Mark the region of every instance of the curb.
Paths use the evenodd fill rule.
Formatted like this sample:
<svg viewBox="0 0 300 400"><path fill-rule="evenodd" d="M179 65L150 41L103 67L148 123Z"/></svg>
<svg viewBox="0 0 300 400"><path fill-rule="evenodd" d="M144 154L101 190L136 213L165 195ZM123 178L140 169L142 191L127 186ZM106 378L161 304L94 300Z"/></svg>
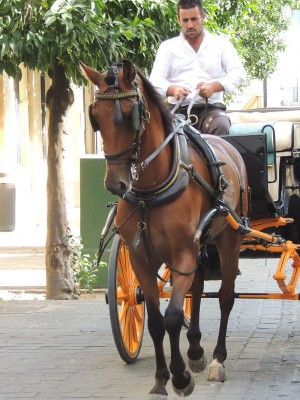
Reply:
<svg viewBox="0 0 300 400"><path fill-rule="evenodd" d="M20 293L20 292L24 293L28 293L35 294L33 293L40 294L45 294L46 292L46 288L44 287L39 286L35 287L18 287L4 286L0 286L0 291L3 290L8 291L14 293ZM99 289L93 289L93 290L92 294L105 293L107 289L103 288ZM86 294L86 290L82 289L80 291L81 294Z"/></svg>

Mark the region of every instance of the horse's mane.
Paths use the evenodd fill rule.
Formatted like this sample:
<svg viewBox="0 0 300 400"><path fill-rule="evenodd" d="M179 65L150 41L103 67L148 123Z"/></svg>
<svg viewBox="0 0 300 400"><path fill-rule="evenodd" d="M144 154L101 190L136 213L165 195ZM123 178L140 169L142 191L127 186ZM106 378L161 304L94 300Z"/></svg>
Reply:
<svg viewBox="0 0 300 400"><path fill-rule="evenodd" d="M167 135L169 133L173 130L173 116L165 102L164 102L162 97L157 91L149 80L139 68L137 68L138 75L139 75L143 83L146 92L149 97L158 107L160 111L163 123L164 129Z"/></svg>

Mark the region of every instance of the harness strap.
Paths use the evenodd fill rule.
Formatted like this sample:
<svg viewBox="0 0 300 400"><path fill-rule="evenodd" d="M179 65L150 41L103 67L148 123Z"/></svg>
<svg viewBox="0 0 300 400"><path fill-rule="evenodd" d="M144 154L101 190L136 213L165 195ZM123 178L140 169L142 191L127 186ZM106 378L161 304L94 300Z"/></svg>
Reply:
<svg viewBox="0 0 300 400"><path fill-rule="evenodd" d="M110 154L105 154L105 159L109 161L116 160L117 160L122 156L130 151L134 151L138 144L134 143L133 144L129 146L129 147L118 153ZM127 160L129 165L131 163L130 159L126 159L126 162ZM113 164L112 161L111 164Z"/></svg>
<svg viewBox="0 0 300 400"><path fill-rule="evenodd" d="M189 120L185 121L182 120L176 125L174 129L166 138L158 148L152 153L142 162L136 166L133 167L133 171L138 174L141 170L145 170L149 164L166 146L179 130L189 123Z"/></svg>
<svg viewBox="0 0 300 400"><path fill-rule="evenodd" d="M189 271L190 272L186 272L180 271L180 270L173 267L166 261L162 258L161 259L162 263L166 264L172 273L173 272L180 274L178 275L185 276L189 276L193 274L197 271L198 267L197 263L193 270Z"/></svg>
<svg viewBox="0 0 300 400"><path fill-rule="evenodd" d="M186 170L187 170L190 176L198 183L205 188L208 193L215 199L217 196L217 194L213 187L207 183L205 179L196 171L192 165L187 165L182 162L181 162L180 166Z"/></svg>
<svg viewBox="0 0 300 400"><path fill-rule="evenodd" d="M218 191L218 195L222 194L225 190L227 188L228 184L225 179L221 166L224 165L224 161L218 160L215 153L213 149L201 134L194 128L190 126L185 126L184 132L191 141L202 154L204 157L210 169L211 176L214 188Z"/></svg>

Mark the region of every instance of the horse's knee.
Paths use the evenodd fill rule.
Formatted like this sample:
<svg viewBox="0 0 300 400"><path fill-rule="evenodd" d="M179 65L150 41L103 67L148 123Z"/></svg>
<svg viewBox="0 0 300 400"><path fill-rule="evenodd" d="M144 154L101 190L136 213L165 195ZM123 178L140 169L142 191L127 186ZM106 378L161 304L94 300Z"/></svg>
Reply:
<svg viewBox="0 0 300 400"><path fill-rule="evenodd" d="M184 321L184 314L182 309L176 308L171 310L167 308L164 319L164 326L168 333L170 333L181 329Z"/></svg>

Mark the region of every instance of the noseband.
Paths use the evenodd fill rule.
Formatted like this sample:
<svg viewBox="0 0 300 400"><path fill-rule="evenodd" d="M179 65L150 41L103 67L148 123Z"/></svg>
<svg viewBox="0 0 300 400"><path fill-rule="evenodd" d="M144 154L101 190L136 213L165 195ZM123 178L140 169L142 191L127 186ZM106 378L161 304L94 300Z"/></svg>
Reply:
<svg viewBox="0 0 300 400"><path fill-rule="evenodd" d="M121 125L124 121L122 111L120 105L120 101L126 99L137 98L133 103L131 114L131 119L132 129L137 133L133 144L118 153L108 154L104 154L108 164L130 164L139 158L141 142L141 138L145 128L144 123L149 121L150 115L147 109L144 97L139 87L138 82L134 79L133 89L124 93L119 85L118 72L123 69L123 64L115 64L109 68L105 79L109 86L103 93L97 91L95 95L96 100L115 100L115 106L113 116L113 120L116 125ZM123 156L131 151L131 156L125 159L121 158ZM113 88L114 92L110 92Z"/></svg>

